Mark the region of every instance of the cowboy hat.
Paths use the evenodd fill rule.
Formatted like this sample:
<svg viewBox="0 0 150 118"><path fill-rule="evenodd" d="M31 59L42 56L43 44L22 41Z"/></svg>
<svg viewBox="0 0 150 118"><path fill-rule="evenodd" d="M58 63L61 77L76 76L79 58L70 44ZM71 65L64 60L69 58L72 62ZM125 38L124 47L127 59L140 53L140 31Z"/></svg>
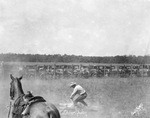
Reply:
<svg viewBox="0 0 150 118"><path fill-rule="evenodd" d="M76 82L71 82L70 84L70 88L71 87L76 85Z"/></svg>

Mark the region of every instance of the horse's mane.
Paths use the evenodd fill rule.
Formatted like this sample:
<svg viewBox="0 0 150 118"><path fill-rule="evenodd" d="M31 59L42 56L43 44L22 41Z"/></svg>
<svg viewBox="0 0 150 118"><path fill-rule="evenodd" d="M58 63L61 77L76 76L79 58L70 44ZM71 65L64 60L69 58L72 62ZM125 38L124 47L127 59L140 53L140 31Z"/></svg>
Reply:
<svg viewBox="0 0 150 118"><path fill-rule="evenodd" d="M18 86L20 89L20 91L23 95L24 93L21 82L19 82L21 81L17 79Z"/></svg>

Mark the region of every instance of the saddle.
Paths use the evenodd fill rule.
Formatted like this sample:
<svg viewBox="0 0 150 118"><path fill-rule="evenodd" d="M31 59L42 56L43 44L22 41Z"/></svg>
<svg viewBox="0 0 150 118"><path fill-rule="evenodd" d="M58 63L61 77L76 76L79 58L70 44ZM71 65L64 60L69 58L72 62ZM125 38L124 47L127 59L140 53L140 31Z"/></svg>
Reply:
<svg viewBox="0 0 150 118"><path fill-rule="evenodd" d="M39 96L35 96L29 99L29 103L30 105L38 102L46 102L46 101L43 97Z"/></svg>
<svg viewBox="0 0 150 118"><path fill-rule="evenodd" d="M23 97L24 96L20 97L15 101L14 105L13 114L18 116L19 115L20 116L25 115L29 115L30 113L29 114L30 108L31 106L36 103L41 102L46 102L46 101L43 97L39 96L35 96L31 97L27 103L24 102Z"/></svg>
<svg viewBox="0 0 150 118"><path fill-rule="evenodd" d="M30 113L29 114L30 108L31 106L36 103L41 102L46 102L46 101L43 97L39 96L35 96L31 98L30 98L28 102L27 101L26 106L23 112L22 111L22 115L29 115Z"/></svg>

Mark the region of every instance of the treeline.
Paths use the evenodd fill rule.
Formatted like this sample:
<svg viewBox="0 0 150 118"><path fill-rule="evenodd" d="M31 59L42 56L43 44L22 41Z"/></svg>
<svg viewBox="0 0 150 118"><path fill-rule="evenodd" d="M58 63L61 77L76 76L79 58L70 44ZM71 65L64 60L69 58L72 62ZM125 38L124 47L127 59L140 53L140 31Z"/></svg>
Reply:
<svg viewBox="0 0 150 118"><path fill-rule="evenodd" d="M68 63L72 62L79 63L121 63L138 64L146 64L144 63L150 64L150 56L137 56L133 55L113 56L106 56L102 57L98 56L86 56L66 55L67 54L63 55L57 54L52 55L38 54L20 54L9 53L5 54L0 54L0 61L7 62L61 62Z"/></svg>

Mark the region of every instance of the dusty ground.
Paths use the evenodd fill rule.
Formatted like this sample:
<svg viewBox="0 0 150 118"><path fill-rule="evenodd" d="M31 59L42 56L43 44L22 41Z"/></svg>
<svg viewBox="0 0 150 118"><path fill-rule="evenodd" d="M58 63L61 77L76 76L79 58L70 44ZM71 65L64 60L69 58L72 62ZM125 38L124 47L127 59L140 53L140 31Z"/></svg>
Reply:
<svg viewBox="0 0 150 118"><path fill-rule="evenodd" d="M34 95L40 95L44 97L47 101L49 104L49 102L54 103L57 107L59 103L68 103L70 102L69 97L72 91L68 86L71 81L75 81L80 84L87 90L88 96L86 100L90 107L96 106L98 109L98 111L83 111L82 113L66 112L61 114L62 118L95 118L128 118L132 117L134 118L138 117L149 118L150 114L150 101L149 103L150 97L150 78L107 78L99 79L95 78L89 79L83 79L79 78L75 79L68 79L46 80L34 79L28 80L24 78L23 77L22 83L24 91L25 93L28 89L32 91ZM1 78L0 83L0 118L7 118L8 110L7 106L9 105L9 94L10 82L10 78L4 78L6 79ZM143 106L139 113L139 115L135 114L133 117L131 114L135 108L139 106L142 102Z"/></svg>

